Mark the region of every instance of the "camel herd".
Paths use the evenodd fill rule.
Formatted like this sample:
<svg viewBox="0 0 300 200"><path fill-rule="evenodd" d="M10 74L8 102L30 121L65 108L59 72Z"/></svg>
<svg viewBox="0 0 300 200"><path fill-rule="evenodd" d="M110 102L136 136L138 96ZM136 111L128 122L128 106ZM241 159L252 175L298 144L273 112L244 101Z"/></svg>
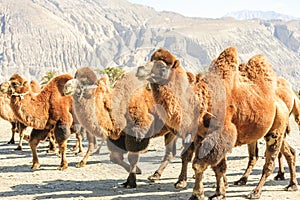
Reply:
<svg viewBox="0 0 300 200"><path fill-rule="evenodd" d="M73 77L67 74L56 76L41 88L34 81L30 82L18 74L12 75L9 80L0 84L1 97L0 117L10 122L12 126L12 137L9 143L14 143L14 135L17 131L20 135L20 141L17 150L21 150L23 137L28 140L32 153L32 170L37 170L40 165L37 152L39 142L49 137L51 151L55 150L56 142L61 156L60 171L68 168L66 153L67 140L72 133L76 134L80 151L82 151L80 128L85 129L88 142L88 149L84 157L76 166L83 167L87 162L89 156L96 147L96 138L100 138L107 143L110 154L110 160L119 165L129 172L127 180L122 185L127 188L137 188L136 179L141 170L138 166L140 154L146 151L150 140L155 137L163 136L165 143L165 155L158 169L147 179L154 181L159 179L168 164L176 154L176 141L180 138L184 147L181 154L182 163L178 181L174 184L175 188L184 188L187 184L187 175L188 163L192 161L193 165L195 181L192 195L189 199L205 199L204 193L203 176L205 170L211 166L215 174L216 180L216 193L209 199L225 199L228 185L226 175L226 155L233 147L248 144L249 160L247 168L243 176L233 184L240 185L246 184L248 177L258 158L257 140L263 137L266 142L265 162L260 181L248 197L252 199L260 198L262 188L268 177L274 170L276 157L279 162L279 170L276 179L284 179L284 170L282 160L284 156L288 163L290 174L290 184L284 189L297 191L296 166L296 153L286 140L286 134L289 134L289 118L292 113L300 130L300 101L288 81L277 76L266 58L262 55L255 55L245 63L238 63L238 53L236 47L229 47L212 61L207 74L203 75L186 72L176 57L166 49L160 48L153 53L150 61L138 67L137 71L124 74L112 88L107 76L98 79L96 73L89 67L83 67L78 69ZM23 133L27 126L32 127L31 136L24 137ZM123 160L126 153L129 164Z"/></svg>

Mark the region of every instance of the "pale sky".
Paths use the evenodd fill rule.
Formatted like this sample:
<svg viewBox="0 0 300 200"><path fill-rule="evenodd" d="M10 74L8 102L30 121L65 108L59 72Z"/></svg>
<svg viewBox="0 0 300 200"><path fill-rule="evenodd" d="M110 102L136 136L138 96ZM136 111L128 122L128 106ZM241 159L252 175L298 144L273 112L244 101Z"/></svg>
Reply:
<svg viewBox="0 0 300 200"><path fill-rule="evenodd" d="M194 17L217 18L222 17L226 14L233 11L249 10L270 11L274 11L283 14L290 15L296 17L300 17L300 0L207 0L203 1L199 0L128 0L129 2L136 3L149 6L153 8L158 11L171 11L179 13L186 16Z"/></svg>

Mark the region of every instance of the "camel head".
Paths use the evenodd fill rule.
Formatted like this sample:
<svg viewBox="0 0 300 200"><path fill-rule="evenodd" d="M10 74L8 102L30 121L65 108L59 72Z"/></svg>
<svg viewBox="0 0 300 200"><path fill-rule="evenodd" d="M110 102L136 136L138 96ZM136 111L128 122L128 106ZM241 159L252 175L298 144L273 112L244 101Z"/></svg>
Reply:
<svg viewBox="0 0 300 200"><path fill-rule="evenodd" d="M76 71L74 79L67 81L64 87L64 94L67 95L74 95L79 97L83 97L88 99L92 97L95 91L95 88L97 88L97 77L96 75L91 68L87 67L84 67L80 68Z"/></svg>
<svg viewBox="0 0 300 200"><path fill-rule="evenodd" d="M10 79L9 81L10 85L10 88L13 94L20 95L22 95L28 93L30 90L30 86L27 80L18 74L13 74Z"/></svg>
<svg viewBox="0 0 300 200"><path fill-rule="evenodd" d="M7 81L3 82L0 84L0 93L4 94L9 93L11 93L10 83Z"/></svg>
<svg viewBox="0 0 300 200"><path fill-rule="evenodd" d="M177 58L173 55L167 50L163 48L160 48L152 54L151 58L151 62L148 62L138 68L136 75L139 79L143 80L147 80L151 82L152 83L162 84L162 85L166 84L169 80L172 73L172 70L174 70L180 66L180 61L176 59Z"/></svg>

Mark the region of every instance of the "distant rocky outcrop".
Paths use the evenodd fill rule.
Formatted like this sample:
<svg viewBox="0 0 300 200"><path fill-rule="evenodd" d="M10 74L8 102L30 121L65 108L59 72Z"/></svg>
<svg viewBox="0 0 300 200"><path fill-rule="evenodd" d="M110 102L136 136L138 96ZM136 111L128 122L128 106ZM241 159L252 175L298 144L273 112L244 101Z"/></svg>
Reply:
<svg viewBox="0 0 300 200"><path fill-rule="evenodd" d="M7 79L12 73L17 72L21 73L28 78L33 77L38 80L48 71L54 71L58 73L74 73L78 67L90 65L95 68L114 67L123 67L129 69L148 59L152 52L159 47L166 47L181 59L182 64L188 71L197 72L205 72L210 63L221 51L229 46L235 46L239 49L240 62L246 61L255 54L261 53L265 55L272 64L277 73L291 81L295 89L300 87L300 58L299 53L300 21L262 20L258 19L248 20L237 20L229 17L218 19L191 18L170 12L158 12L149 7L133 4L123 0L86 0L0 0L2 6L0 18L1 25L0 44L0 79Z"/></svg>

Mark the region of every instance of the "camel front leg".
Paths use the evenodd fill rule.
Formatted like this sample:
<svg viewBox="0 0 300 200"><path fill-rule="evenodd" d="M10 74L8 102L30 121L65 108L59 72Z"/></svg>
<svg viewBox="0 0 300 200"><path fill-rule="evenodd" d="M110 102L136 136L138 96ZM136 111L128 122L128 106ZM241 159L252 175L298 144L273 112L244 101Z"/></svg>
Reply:
<svg viewBox="0 0 300 200"><path fill-rule="evenodd" d="M249 159L247 168L244 173L242 177L237 181L234 182L234 185L246 185L248 178L250 174L258 159L258 151L257 142L252 142L254 143L248 144L248 151Z"/></svg>
<svg viewBox="0 0 300 200"><path fill-rule="evenodd" d="M14 138L15 134L17 131L17 123L19 122L11 122L11 126L13 126L11 128L12 134L11 138L8 143L9 144L15 144L15 142Z"/></svg>
<svg viewBox="0 0 300 200"><path fill-rule="evenodd" d="M226 199L225 194L226 196L226 184L229 184L227 183L226 174L226 169L227 167L226 162L226 158L223 158L218 164L218 165L212 167L213 171L215 172L216 180L216 193L208 199Z"/></svg>
<svg viewBox="0 0 300 200"><path fill-rule="evenodd" d="M195 182L192 195L189 199L190 200L203 200L205 199L204 192L203 178L203 174L206 169L207 169L208 166L209 165L204 162L203 162L197 158L195 158L193 162L193 167L195 174Z"/></svg>
<svg viewBox="0 0 300 200"><path fill-rule="evenodd" d="M188 163L191 162L194 153L195 147L193 141L192 143L184 144L185 145L181 157L182 162L180 176L179 174L178 180L174 185L176 189L178 189L185 188L187 184L187 171Z"/></svg>
<svg viewBox="0 0 300 200"><path fill-rule="evenodd" d="M30 135L29 144L30 147L32 152L32 163L33 163L31 168L33 171L38 169L40 165L38 158L37 151L37 146L41 140L44 140L47 136L47 131L44 130L40 130L32 129L32 131Z"/></svg>
<svg viewBox="0 0 300 200"><path fill-rule="evenodd" d="M126 182L122 184L124 186L122 187L131 188L135 188L137 187L136 180L136 174L137 166L139 159L139 152L129 152L128 154L128 158L130 165L130 172Z"/></svg>
<svg viewBox="0 0 300 200"><path fill-rule="evenodd" d="M17 124L19 133L19 142L18 147L14 150L22 150L22 145L24 137L24 132L27 127L22 123L18 122Z"/></svg>
<svg viewBox="0 0 300 200"><path fill-rule="evenodd" d="M63 141L62 143L58 143L59 151L61 155L61 163L58 169L61 170L66 170L68 167L68 165L66 157L67 144L67 140Z"/></svg>
<svg viewBox="0 0 300 200"><path fill-rule="evenodd" d="M95 148L96 141L96 137L88 132L87 132L86 136L87 134L88 145L88 149L83 159L77 164L76 165L77 168L84 167L86 164L89 157L92 153Z"/></svg>
<svg viewBox="0 0 300 200"><path fill-rule="evenodd" d="M169 133L164 136L166 150L165 148L165 154L160 166L159 167L154 173L154 174L148 177L148 180L152 181L159 180L164 170L170 162L174 157L176 154L176 148L177 136L172 133Z"/></svg>

